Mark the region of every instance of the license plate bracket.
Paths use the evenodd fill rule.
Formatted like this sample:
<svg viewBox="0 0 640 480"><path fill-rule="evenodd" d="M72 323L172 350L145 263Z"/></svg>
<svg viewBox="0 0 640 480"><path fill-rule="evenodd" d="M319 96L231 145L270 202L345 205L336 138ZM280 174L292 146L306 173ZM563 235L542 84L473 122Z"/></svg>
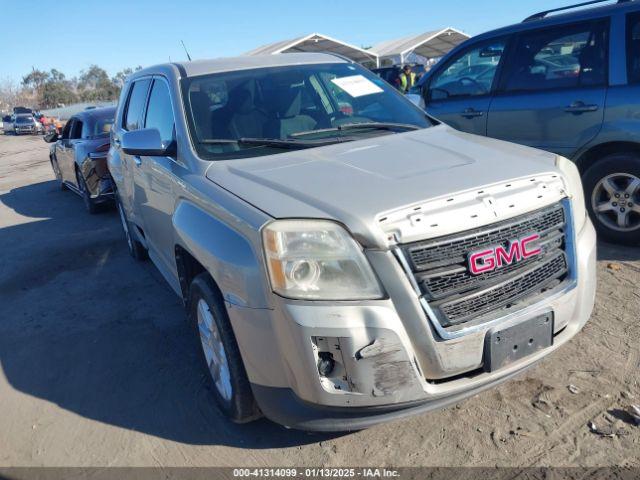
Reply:
<svg viewBox="0 0 640 480"><path fill-rule="evenodd" d="M504 329L492 329L488 331L485 337L484 360L484 369L489 372L494 371L543 349L549 347L553 344L553 327L554 319L553 312L548 312Z"/></svg>

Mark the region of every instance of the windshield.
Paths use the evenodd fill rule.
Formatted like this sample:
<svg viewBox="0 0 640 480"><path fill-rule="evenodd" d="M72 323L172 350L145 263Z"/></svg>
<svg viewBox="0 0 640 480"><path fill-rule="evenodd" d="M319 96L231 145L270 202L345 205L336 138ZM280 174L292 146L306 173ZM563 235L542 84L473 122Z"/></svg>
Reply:
<svg viewBox="0 0 640 480"><path fill-rule="evenodd" d="M293 148L307 148L379 135L398 133L433 125L428 117L383 80L359 65L345 64L323 64L252 69L183 79L183 91L192 139L200 157L212 159L223 159L274 154Z"/></svg>
<svg viewBox="0 0 640 480"><path fill-rule="evenodd" d="M18 117L16 117L16 123L21 124L26 124L33 123L35 122L32 116L23 116L25 117L20 116Z"/></svg>

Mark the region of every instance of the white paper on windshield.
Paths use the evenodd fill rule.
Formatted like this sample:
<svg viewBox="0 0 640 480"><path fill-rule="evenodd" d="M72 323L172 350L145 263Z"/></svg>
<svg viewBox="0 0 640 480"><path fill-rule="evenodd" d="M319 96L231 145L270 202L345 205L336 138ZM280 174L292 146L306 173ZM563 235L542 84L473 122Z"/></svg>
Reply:
<svg viewBox="0 0 640 480"><path fill-rule="evenodd" d="M383 92L383 90L373 82L361 75L354 75L346 77L332 79L331 82L333 83L343 90L352 97L356 97Z"/></svg>

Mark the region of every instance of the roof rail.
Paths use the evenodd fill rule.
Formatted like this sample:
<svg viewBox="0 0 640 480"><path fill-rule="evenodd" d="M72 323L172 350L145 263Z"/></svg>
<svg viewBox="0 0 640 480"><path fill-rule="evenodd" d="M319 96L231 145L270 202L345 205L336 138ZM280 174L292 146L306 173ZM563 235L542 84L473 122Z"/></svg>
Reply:
<svg viewBox="0 0 640 480"><path fill-rule="evenodd" d="M545 17L551 13L577 8L599 3L608 2L612 0L591 0L585 2L549 10L536 13L526 18L522 23L526 22L541 19ZM629 2L634 0L617 0L616 3L620 4Z"/></svg>

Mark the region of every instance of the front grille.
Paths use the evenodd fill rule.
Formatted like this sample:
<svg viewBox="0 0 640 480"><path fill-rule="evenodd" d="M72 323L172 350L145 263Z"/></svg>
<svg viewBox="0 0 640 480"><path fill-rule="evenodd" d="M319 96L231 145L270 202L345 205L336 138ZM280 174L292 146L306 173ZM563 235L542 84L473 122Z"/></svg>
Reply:
<svg viewBox="0 0 640 480"><path fill-rule="evenodd" d="M567 265L565 255L561 253L546 261L541 265L537 265L523 273L485 291L481 291L470 296L443 303L437 306L446 317L450 324L458 324L469 320L500 307L506 306L531 293L541 290L541 286L547 284L554 285L556 279L567 271Z"/></svg>
<svg viewBox="0 0 640 480"><path fill-rule="evenodd" d="M440 324L444 327L459 325L472 320L493 317L499 309L509 308L563 281L567 275L568 265L565 249L565 212L561 203L554 205L499 223L431 240L401 246L422 296L428 301ZM488 247L508 246L509 242L531 234L541 235L537 245L541 250L540 254L476 276L470 273L467 263L469 254Z"/></svg>

